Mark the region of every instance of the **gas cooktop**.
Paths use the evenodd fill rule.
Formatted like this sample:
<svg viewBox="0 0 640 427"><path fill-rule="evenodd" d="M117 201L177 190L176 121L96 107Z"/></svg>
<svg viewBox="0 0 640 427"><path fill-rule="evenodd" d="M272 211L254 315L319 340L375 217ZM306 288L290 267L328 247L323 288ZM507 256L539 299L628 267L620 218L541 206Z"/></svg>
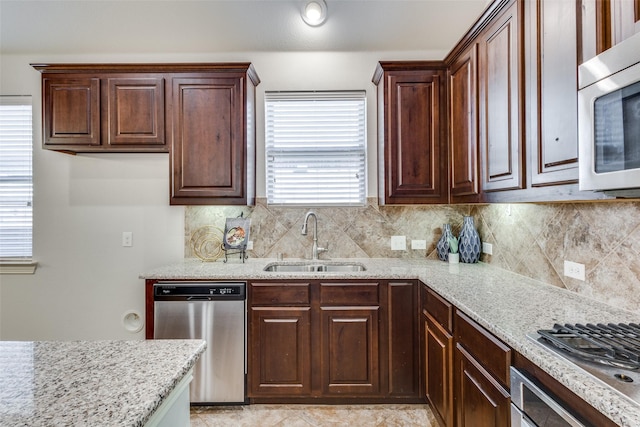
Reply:
<svg viewBox="0 0 640 427"><path fill-rule="evenodd" d="M538 330L536 334L529 334L528 338L559 356L568 360L592 376L603 382L627 397L640 404L640 325L632 324L555 324L552 329Z"/></svg>

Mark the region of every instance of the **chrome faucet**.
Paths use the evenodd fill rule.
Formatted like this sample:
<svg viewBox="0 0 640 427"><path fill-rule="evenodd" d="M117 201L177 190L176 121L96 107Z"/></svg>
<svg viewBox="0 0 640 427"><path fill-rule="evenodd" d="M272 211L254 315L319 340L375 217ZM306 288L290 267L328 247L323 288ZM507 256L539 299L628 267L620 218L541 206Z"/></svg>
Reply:
<svg viewBox="0 0 640 427"><path fill-rule="evenodd" d="M301 234L306 236L308 227L308 219L312 216L314 220L313 235L312 260L319 260L318 255L319 253L327 251L327 248L318 247L317 230L317 216L312 210L306 213L303 223Z"/></svg>

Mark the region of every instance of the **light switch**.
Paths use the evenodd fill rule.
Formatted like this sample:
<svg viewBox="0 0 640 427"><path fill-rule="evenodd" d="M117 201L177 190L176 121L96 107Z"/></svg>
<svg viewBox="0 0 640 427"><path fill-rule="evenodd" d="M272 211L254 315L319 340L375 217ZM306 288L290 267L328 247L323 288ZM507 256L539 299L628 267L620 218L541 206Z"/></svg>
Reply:
<svg viewBox="0 0 640 427"><path fill-rule="evenodd" d="M132 247L132 232L123 232L122 235L122 246L125 247Z"/></svg>

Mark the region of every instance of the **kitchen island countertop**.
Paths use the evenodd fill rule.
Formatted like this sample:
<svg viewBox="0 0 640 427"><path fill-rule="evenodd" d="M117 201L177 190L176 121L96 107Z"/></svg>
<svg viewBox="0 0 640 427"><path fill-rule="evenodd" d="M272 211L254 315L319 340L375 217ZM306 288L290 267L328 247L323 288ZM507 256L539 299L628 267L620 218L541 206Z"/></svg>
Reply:
<svg viewBox="0 0 640 427"><path fill-rule="evenodd" d="M143 426L188 373L207 346L203 340L165 340L149 341L0 341L0 426L104 426Z"/></svg>
<svg viewBox="0 0 640 427"><path fill-rule="evenodd" d="M450 265L444 262L424 259L379 259L360 258L334 260L330 262L356 262L366 266L366 271L333 273L323 272L267 272L262 269L276 259L248 259L245 263L235 262L206 262L190 259L142 274L140 278L160 280L232 280L303 279L418 279L429 286L511 347L537 365L595 408L619 425L625 427L640 427L640 403L627 398L599 380L591 376L578 367L532 341L526 335L540 329L548 329L555 323L639 323L638 313L622 310L593 299L510 272L483 263ZM302 260L289 259L284 262L298 263Z"/></svg>

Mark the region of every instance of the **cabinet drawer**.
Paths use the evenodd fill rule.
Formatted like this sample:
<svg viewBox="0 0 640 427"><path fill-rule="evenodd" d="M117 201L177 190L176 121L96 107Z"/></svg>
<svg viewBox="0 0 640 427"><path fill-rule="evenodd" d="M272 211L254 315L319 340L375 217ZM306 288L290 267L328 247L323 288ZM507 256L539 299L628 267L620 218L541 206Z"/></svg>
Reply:
<svg viewBox="0 0 640 427"><path fill-rule="evenodd" d="M455 335L457 342L461 345L493 376L506 388L509 389L509 368L511 364L511 349L462 312L455 310Z"/></svg>
<svg viewBox="0 0 640 427"><path fill-rule="evenodd" d="M451 333L453 329L452 321L453 317L453 305L447 301L438 294L426 286L425 301L426 311L446 330Z"/></svg>
<svg viewBox="0 0 640 427"><path fill-rule="evenodd" d="M334 283L320 283L320 305L362 305L367 306L379 304L379 283Z"/></svg>
<svg viewBox="0 0 640 427"><path fill-rule="evenodd" d="M288 305L292 304L299 305L310 305L310 283L272 283L260 282L258 283L250 283L249 290L249 301L251 305Z"/></svg>

